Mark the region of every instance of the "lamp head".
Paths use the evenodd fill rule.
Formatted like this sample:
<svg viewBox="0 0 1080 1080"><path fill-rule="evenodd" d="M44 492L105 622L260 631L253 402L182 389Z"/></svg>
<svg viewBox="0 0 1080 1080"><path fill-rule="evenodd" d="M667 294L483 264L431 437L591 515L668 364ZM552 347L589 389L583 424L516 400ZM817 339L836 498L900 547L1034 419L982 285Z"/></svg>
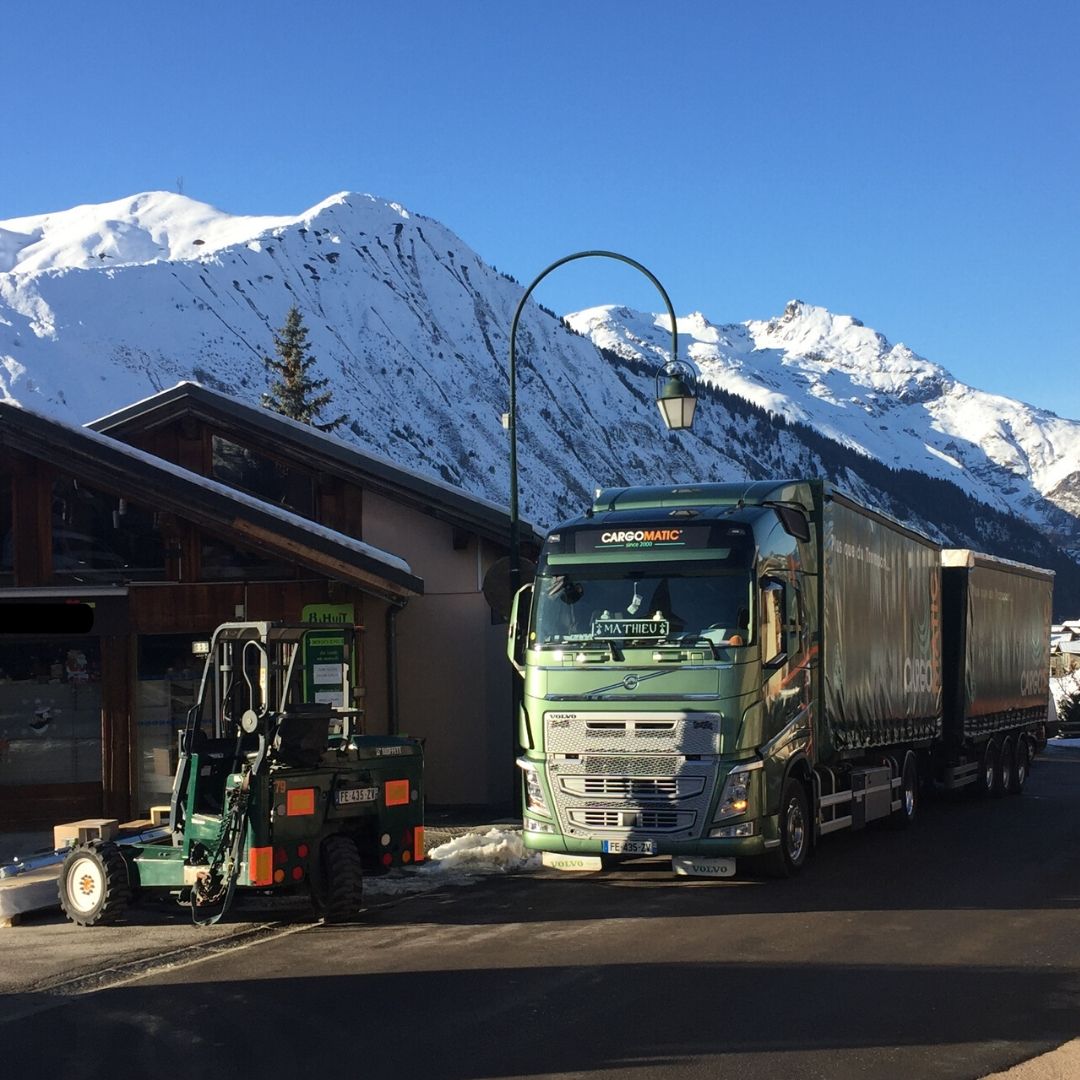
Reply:
<svg viewBox="0 0 1080 1080"><path fill-rule="evenodd" d="M683 361L672 358L656 373L656 401L666 426L670 430L691 429L696 405L696 397L694 391L696 376L690 365Z"/></svg>

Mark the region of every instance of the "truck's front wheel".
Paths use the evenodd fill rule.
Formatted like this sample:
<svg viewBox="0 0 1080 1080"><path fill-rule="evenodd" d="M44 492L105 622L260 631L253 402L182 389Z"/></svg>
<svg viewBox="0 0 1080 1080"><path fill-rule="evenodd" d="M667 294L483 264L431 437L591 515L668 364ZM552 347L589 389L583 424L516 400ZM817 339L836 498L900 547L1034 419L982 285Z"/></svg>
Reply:
<svg viewBox="0 0 1080 1080"><path fill-rule="evenodd" d="M789 877L801 871L808 857L811 834L811 820L805 787L793 777L788 777L784 784L779 817L779 846L761 858L760 869L767 877Z"/></svg>

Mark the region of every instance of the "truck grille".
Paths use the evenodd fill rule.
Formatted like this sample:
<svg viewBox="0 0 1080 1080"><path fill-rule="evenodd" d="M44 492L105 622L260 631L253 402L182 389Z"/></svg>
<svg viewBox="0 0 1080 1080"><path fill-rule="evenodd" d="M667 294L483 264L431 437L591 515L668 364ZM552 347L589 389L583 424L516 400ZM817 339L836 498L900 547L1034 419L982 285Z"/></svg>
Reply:
<svg viewBox="0 0 1080 1080"><path fill-rule="evenodd" d="M569 812L570 821L574 824L592 830L633 830L655 832L674 832L692 828L697 815L692 811L629 809L576 809Z"/></svg>
<svg viewBox="0 0 1080 1080"><path fill-rule="evenodd" d="M659 777L633 777L602 775L559 776L560 789L566 794L579 798L604 798L638 802L661 801L674 801L699 795L704 790L705 780L704 776L682 777L673 776Z"/></svg>

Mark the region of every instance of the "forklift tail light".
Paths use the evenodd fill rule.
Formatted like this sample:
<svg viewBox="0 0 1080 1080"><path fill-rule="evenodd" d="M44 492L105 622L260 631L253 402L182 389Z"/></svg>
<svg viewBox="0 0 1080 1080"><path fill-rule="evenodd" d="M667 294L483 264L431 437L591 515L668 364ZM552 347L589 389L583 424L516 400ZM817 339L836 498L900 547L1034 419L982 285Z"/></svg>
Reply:
<svg viewBox="0 0 1080 1080"><path fill-rule="evenodd" d="M423 826L418 826L414 829L413 848L413 858L414 862L420 862L425 860L425 831Z"/></svg>
<svg viewBox="0 0 1080 1080"><path fill-rule="evenodd" d="M248 854L248 864L249 878L252 885L259 886L267 886L273 883L273 846L250 848Z"/></svg>
<svg viewBox="0 0 1080 1080"><path fill-rule="evenodd" d="M399 780L389 780L385 782L384 797L386 806L408 805L410 801L409 782L406 778Z"/></svg>

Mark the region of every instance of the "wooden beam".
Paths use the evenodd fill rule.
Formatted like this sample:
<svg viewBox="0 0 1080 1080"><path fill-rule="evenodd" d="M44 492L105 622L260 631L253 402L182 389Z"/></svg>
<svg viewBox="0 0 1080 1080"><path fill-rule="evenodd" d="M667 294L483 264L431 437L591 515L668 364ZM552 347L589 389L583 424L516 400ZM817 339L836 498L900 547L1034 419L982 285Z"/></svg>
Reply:
<svg viewBox="0 0 1080 1080"><path fill-rule="evenodd" d="M13 558L14 582L16 586L29 587L49 585L52 578L52 492L54 476L53 470L32 458L19 455L12 473Z"/></svg>

